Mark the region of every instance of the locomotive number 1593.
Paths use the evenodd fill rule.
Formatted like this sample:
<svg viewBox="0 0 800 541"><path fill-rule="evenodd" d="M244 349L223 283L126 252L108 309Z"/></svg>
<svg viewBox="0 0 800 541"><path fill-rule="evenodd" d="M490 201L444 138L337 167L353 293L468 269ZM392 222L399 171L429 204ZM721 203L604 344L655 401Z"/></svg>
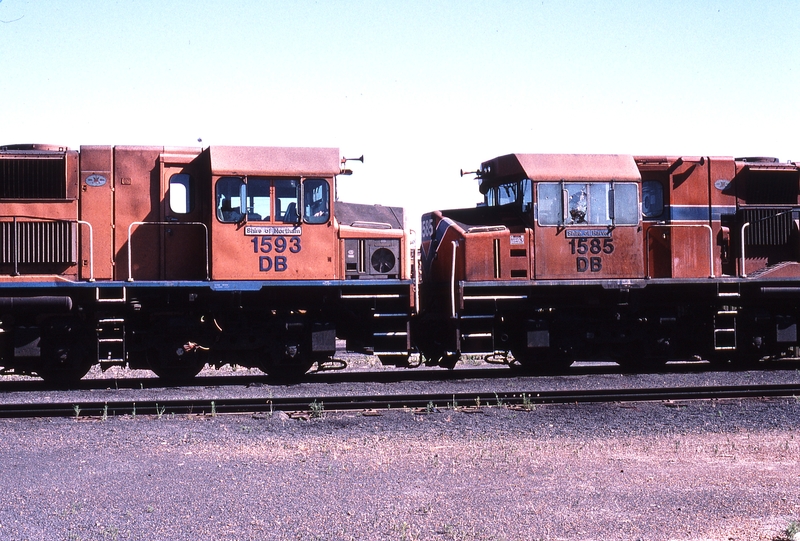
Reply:
<svg viewBox="0 0 800 541"><path fill-rule="evenodd" d="M271 254L269 255L259 255L259 272L283 272L287 270L288 266L288 260L287 255L281 254L294 254L302 251L301 237L297 236L286 237L284 236L254 236L249 240L253 245L254 254Z"/></svg>

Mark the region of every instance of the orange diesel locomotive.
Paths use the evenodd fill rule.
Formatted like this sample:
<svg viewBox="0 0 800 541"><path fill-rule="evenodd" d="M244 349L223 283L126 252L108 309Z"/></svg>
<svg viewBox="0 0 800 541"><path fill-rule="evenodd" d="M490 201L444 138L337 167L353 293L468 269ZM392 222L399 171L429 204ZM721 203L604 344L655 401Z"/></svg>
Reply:
<svg viewBox="0 0 800 541"><path fill-rule="evenodd" d="M164 378L182 379L193 376L207 363L218 366L229 362L283 375L304 373L313 363L331 359L337 337L345 339L350 350L382 354L383 360L403 362L410 351L408 324L414 305L408 242L404 229L402 209L340 202L335 199L337 175L347 172L336 148L211 147L204 149L125 146L82 146L79 151L45 145L0 146L0 364L6 372L32 374L58 381L79 379L97 362L104 367L119 364L151 369Z"/></svg>
<svg viewBox="0 0 800 541"><path fill-rule="evenodd" d="M797 324L800 307L799 164L767 158L512 154L486 161L476 173L486 202L477 208L439 211L423 215L420 248L422 263L421 313L414 329L414 341L425 356L450 366L465 352L510 352L522 366L558 369L578 359L610 359L620 363L651 367L673 359L705 359L717 363L747 365L763 360L798 356Z"/></svg>

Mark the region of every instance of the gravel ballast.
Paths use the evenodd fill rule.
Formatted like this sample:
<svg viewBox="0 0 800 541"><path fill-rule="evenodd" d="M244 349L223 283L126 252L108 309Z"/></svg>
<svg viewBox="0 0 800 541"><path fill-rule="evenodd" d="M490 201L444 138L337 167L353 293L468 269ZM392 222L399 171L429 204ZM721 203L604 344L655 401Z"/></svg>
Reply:
<svg viewBox="0 0 800 541"><path fill-rule="evenodd" d="M472 413L444 408L429 414L387 409L376 416L330 412L310 420L291 419L284 414L43 419L1 419L0 460L3 464L0 503L0 540L86 540L395 539L400 540L667 539L784 539L788 525L800 519L800 402L793 397L784 399L615 404L547 405L519 411L493 405Z"/></svg>

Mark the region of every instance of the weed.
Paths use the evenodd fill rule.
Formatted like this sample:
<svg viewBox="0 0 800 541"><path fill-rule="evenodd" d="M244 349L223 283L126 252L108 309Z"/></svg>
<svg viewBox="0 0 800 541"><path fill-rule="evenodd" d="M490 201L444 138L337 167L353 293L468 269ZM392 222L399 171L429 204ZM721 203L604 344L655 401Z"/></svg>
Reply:
<svg viewBox="0 0 800 541"><path fill-rule="evenodd" d="M399 526L400 539L403 541L411 540L412 538L411 526L408 523L404 522Z"/></svg>
<svg viewBox="0 0 800 541"><path fill-rule="evenodd" d="M311 414L311 418L322 418L324 415L324 405L322 401L318 402L316 399L309 405Z"/></svg>
<svg viewBox="0 0 800 541"><path fill-rule="evenodd" d="M435 410L435 406L433 402L431 401L429 401L426 407L426 413L433 413Z"/></svg>
<svg viewBox="0 0 800 541"><path fill-rule="evenodd" d="M108 406L106 402L104 405L103 411L101 415L101 420L103 421L107 421L108 417Z"/></svg>
<svg viewBox="0 0 800 541"><path fill-rule="evenodd" d="M476 397L475 401L476 405L476 407L480 407L481 405L480 397Z"/></svg>
<svg viewBox="0 0 800 541"><path fill-rule="evenodd" d="M211 415L212 417L216 417L216 406L215 401L211 401Z"/></svg>
<svg viewBox="0 0 800 541"><path fill-rule="evenodd" d="M495 394L497 405L498 407L502 407L504 406L504 402L499 396L496 392Z"/></svg>
<svg viewBox="0 0 800 541"><path fill-rule="evenodd" d="M529 411L535 410L537 408L531 399L531 396L523 392L522 397L522 404L523 408Z"/></svg>
<svg viewBox="0 0 800 541"><path fill-rule="evenodd" d="M77 404L76 404L72 406L75 413L75 417L78 418L81 410L80 406Z"/></svg>
<svg viewBox="0 0 800 541"><path fill-rule="evenodd" d="M118 537L119 531L117 527L111 526L107 526L103 531L103 539L107 538L111 539L115 541Z"/></svg>
<svg viewBox="0 0 800 541"><path fill-rule="evenodd" d="M784 532L787 539L791 541L796 541L794 540L800 539L800 521L791 521L787 527Z"/></svg>
<svg viewBox="0 0 800 541"><path fill-rule="evenodd" d="M157 418L160 420L162 417L165 411L166 407L164 406L159 407L157 403L155 404Z"/></svg>
<svg viewBox="0 0 800 541"><path fill-rule="evenodd" d="M132 417L136 418L136 406L135 401L132 405Z"/></svg>

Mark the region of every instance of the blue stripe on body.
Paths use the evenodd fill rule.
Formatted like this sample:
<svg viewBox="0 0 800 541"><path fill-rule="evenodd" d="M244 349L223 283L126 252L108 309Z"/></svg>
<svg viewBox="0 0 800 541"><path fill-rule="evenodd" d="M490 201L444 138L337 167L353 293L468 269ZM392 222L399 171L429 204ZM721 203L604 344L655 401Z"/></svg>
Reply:
<svg viewBox="0 0 800 541"><path fill-rule="evenodd" d="M722 214L733 214L737 211L735 206L712 206L712 207L697 205L672 205L664 209L669 215L670 222L678 222L689 221L693 222L702 221L719 221Z"/></svg>

